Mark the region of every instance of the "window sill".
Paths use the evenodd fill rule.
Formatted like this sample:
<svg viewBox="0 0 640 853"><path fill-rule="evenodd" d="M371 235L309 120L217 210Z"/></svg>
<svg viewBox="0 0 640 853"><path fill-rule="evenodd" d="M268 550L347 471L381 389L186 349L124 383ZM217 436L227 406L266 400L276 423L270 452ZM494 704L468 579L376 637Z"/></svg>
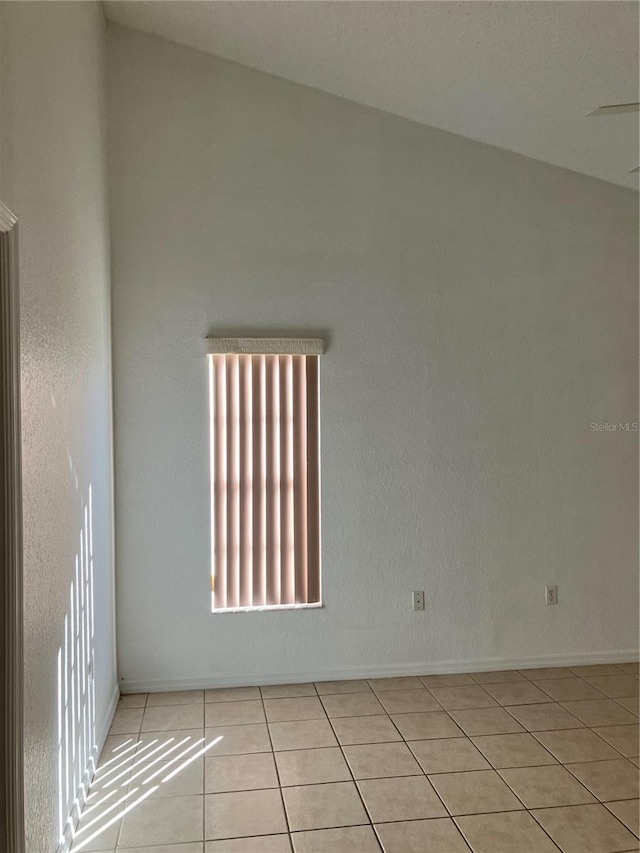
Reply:
<svg viewBox="0 0 640 853"><path fill-rule="evenodd" d="M231 608L212 608L211 613L214 615L233 613L254 613L266 611L289 611L315 609L319 609L323 608L323 602L313 602L315 603L299 604L277 605L250 606Z"/></svg>

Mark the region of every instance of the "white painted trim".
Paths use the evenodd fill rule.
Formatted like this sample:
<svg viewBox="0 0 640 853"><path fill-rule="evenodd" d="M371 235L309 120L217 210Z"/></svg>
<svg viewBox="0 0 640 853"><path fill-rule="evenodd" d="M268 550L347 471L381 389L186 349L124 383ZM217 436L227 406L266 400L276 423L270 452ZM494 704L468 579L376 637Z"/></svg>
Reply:
<svg viewBox="0 0 640 853"><path fill-rule="evenodd" d="M603 663L624 663L637 661L639 657L638 649L583 654L565 655L550 655L530 658L478 659L455 661L408 663L403 665L367 666L338 669L307 671L300 673L257 673L241 676L203 677L199 679L150 679L128 680L119 683L122 694L145 692L158 692L225 687L263 685L317 681L378 678L399 676L492 671L507 669L526 669L538 667L574 666Z"/></svg>
<svg viewBox="0 0 640 853"><path fill-rule="evenodd" d="M218 354L281 354L304 355L322 355L326 349L325 341L320 338L258 338L240 337L236 338L224 337L206 337L207 355Z"/></svg>
<svg viewBox="0 0 640 853"><path fill-rule="evenodd" d="M0 736L2 743L0 766L0 849L24 850L24 753L23 722L24 713L23 600L21 438L20 403L19 284L18 277L19 259L17 218L0 201L0 472L0 564L4 568L0 575L0 630L3 636L0 641L3 674Z"/></svg>
<svg viewBox="0 0 640 853"><path fill-rule="evenodd" d="M108 708L100 729L97 734L96 741L98 756L100 755L109 732L117 707L120 696L120 687L116 682L111 696Z"/></svg>
<svg viewBox="0 0 640 853"><path fill-rule="evenodd" d="M316 609L324 609L323 603L321 602L301 603L289 604L261 605L241 607L217 608L212 608L211 613L217 615L233 613L256 613L268 611L294 611Z"/></svg>

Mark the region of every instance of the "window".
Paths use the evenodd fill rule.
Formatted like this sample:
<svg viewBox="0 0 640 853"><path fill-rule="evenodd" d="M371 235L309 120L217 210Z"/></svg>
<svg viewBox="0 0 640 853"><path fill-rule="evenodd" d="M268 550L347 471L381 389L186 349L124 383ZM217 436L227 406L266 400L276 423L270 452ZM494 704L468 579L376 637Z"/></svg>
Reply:
<svg viewBox="0 0 640 853"><path fill-rule="evenodd" d="M321 339L246 339L208 338L210 401L212 611L221 611L320 605L319 355L325 350Z"/></svg>

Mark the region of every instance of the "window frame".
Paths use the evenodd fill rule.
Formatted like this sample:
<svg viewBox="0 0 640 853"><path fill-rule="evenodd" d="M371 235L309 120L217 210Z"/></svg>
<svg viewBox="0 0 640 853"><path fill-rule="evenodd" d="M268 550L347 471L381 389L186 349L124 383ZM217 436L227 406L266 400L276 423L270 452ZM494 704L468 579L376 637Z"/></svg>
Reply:
<svg viewBox="0 0 640 853"><path fill-rule="evenodd" d="M322 594L321 501L321 436L320 413L320 356L326 352L326 341L322 338L220 337L207 337L206 348L209 377L210 503L210 551L211 613L216 614L309 609L320 609L324 606ZM309 498L307 490L310 476L307 455L307 465L304 469L305 481L305 514L311 504L314 510L313 522L315 539L313 552L309 550L309 518L304 514L304 533L307 550L305 584L314 583L318 598L314 601L280 602L267 602L268 592L264 587L264 603L216 606L217 557L216 552L216 527L218 523L216 513L216 477L214 460L216 455L215 375L216 371L215 356L308 356L316 358L315 370L315 388L313 448L315 461L313 467L313 498ZM294 580L299 576L294 555L288 569ZM303 379L306 396L309 365L305 357ZM241 564L242 557L238 556L238 577L245 577ZM309 398L304 396L305 420L309 413ZM307 561L312 552L314 562L312 576ZM251 585L255 588L254 564L250 573ZM307 454L310 445L306 431L304 437ZM283 529L283 521L279 518L278 523L279 537ZM296 434L291 426L290 441L296 441ZM224 570L226 583L229 577L228 563ZM294 520L290 517L288 522L298 529ZM282 369L280 359L277 360L277 371ZM229 452L225 434L225 452ZM238 502L242 505L242 490ZM297 514L294 506L293 519ZM239 431L247 430L245 425ZM251 459L256 460L252 451ZM255 409L251 408L251 418Z"/></svg>

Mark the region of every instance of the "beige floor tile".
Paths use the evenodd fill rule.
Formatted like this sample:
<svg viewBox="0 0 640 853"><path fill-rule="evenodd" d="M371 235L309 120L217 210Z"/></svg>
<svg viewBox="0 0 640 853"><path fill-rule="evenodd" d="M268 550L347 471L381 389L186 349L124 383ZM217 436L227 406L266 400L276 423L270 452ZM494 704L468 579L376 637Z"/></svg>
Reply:
<svg viewBox="0 0 640 853"><path fill-rule="evenodd" d="M567 769L589 789L600 801L624 799L639 798L639 778L638 769L630 762L622 758L617 760L587 762L567 765Z"/></svg>
<svg viewBox="0 0 640 853"><path fill-rule="evenodd" d="M523 805L494 770L429 775L429 779L452 815L475 814L523 809Z"/></svg>
<svg viewBox="0 0 640 853"><path fill-rule="evenodd" d="M134 734L125 734L123 735L110 735L106 738L99 760L99 766L103 766L108 762L115 762L119 758L121 761L122 756L136 751L140 739L138 735Z"/></svg>
<svg viewBox="0 0 640 853"><path fill-rule="evenodd" d="M496 707L495 708L460 710L451 712L451 716L468 736L522 732L523 728L504 708Z"/></svg>
<svg viewBox="0 0 640 853"><path fill-rule="evenodd" d="M433 688L432 687L431 691L441 706L447 710L492 707L497 705L496 701L479 685L466 686Z"/></svg>
<svg viewBox="0 0 640 853"><path fill-rule="evenodd" d="M181 762L192 756L201 749L210 744L212 739L205 741L203 729L195 730L180 730L164 732L145 733L141 738L141 744L135 754L135 761L133 769L136 774L142 769L146 769L149 764L156 762L155 767L161 763L171 761L182 754ZM218 745L214 745L211 749L216 749Z"/></svg>
<svg viewBox="0 0 640 853"><path fill-rule="evenodd" d="M138 748L139 738L134 735L122 735L118 736L110 736L106 738L98 763L97 769L100 770L111 767L126 760L132 759Z"/></svg>
<svg viewBox="0 0 640 853"><path fill-rule="evenodd" d="M170 730L204 728L204 707L201 703L193 705L177 705L150 707L145 708L141 732L156 732Z"/></svg>
<svg viewBox="0 0 640 853"><path fill-rule="evenodd" d="M525 680L521 682L506 682L494 684L488 684L484 686L486 691L501 705L514 705L544 703L548 703L549 697L535 685Z"/></svg>
<svg viewBox="0 0 640 853"><path fill-rule="evenodd" d="M602 699L603 695L594 687L581 678L575 677L563 679L549 679L535 682L536 685L556 701L584 700L593 699Z"/></svg>
<svg viewBox="0 0 640 853"><path fill-rule="evenodd" d="M276 722L318 719L324 719L326 715L321 702L317 697L290 698L274 699L265 699L264 704L268 722Z"/></svg>
<svg viewBox="0 0 640 853"><path fill-rule="evenodd" d="M118 848L118 853L202 853L203 847L203 843L199 841L182 844L163 845L139 848Z"/></svg>
<svg viewBox="0 0 640 853"><path fill-rule="evenodd" d="M128 709L122 709L115 712L109 732L110 735L128 734L139 733L143 718L144 708L130 708Z"/></svg>
<svg viewBox="0 0 640 853"><path fill-rule="evenodd" d="M566 678L573 675L571 671L564 667L540 667L528 669L520 670L521 674L528 679L534 681L546 679Z"/></svg>
<svg viewBox="0 0 640 853"><path fill-rule="evenodd" d="M278 779L273 753L264 753L218 756L205 759L205 793L221 793L272 788L278 787Z"/></svg>
<svg viewBox="0 0 640 853"><path fill-rule="evenodd" d="M118 710L123 709L142 708L146 705L147 693L140 693L138 694L124 694L120 696L118 703Z"/></svg>
<svg viewBox="0 0 640 853"><path fill-rule="evenodd" d="M544 731L535 733L536 739L562 763L603 760L619 758L614 749L589 729L583 728L557 731Z"/></svg>
<svg viewBox="0 0 640 853"><path fill-rule="evenodd" d="M327 829L292 833L292 839L295 853L379 853L379 846L371 826L353 826L343 828Z"/></svg>
<svg viewBox="0 0 640 853"><path fill-rule="evenodd" d="M633 676L638 677L640 674L640 664L637 662L627 663L617 664L618 668L624 672Z"/></svg>
<svg viewBox="0 0 640 853"><path fill-rule="evenodd" d="M636 799L625 800L603 803L626 827L636 835L640 835L640 800Z"/></svg>
<svg viewBox="0 0 640 853"><path fill-rule="evenodd" d="M351 774L343 756L341 748L336 747L301 750L292 750L276 753L276 759L281 786L297 786L332 782L351 781Z"/></svg>
<svg viewBox="0 0 640 853"><path fill-rule="evenodd" d="M330 724L327 719L315 720L269 723L269 729L273 743L273 749L277 751L323 747L337 746L338 744Z"/></svg>
<svg viewBox="0 0 640 853"><path fill-rule="evenodd" d="M241 701L256 700L261 698L260 687L234 687L232 688L217 688L205 690L205 702L222 702Z"/></svg>
<svg viewBox="0 0 640 853"><path fill-rule="evenodd" d="M94 775L91 781L88 797L86 799L86 808L91 807L102 800L105 795L110 794L112 800L114 797L114 792L119 788L128 783L134 762L134 756L130 755L121 761L109 766L107 766L103 769L99 768ZM121 796L123 792L118 795Z"/></svg>
<svg viewBox="0 0 640 853"><path fill-rule="evenodd" d="M86 853L113 853L120 832L119 850L130 853L266 853L298 853L373 853L379 849L360 796L365 800L385 853L422 853L426 849L448 853L468 850L459 830L447 815L436 790L452 811L475 853L550 853L555 848L524 809L554 828L563 853L621 853L638 849L638 841L624 827L638 830L638 664L574 667L540 667L528 670L396 677L130 695L121 697L90 793L94 804L108 793L109 772L118 778L114 790L138 789L133 799L158 782L158 790L86 847ZM168 762L192 742L194 751L222 735L206 758L198 758L165 783L161 780L181 762ZM294 814L290 842L282 796L288 796L287 813Z"/></svg>
<svg viewBox="0 0 640 853"><path fill-rule="evenodd" d="M527 812L507 812L465 816L457 818L457 824L475 853L557 853L557 847Z"/></svg>
<svg viewBox="0 0 640 853"><path fill-rule="evenodd" d="M108 766L104 770L98 769L92 781L87 806L94 806L108 794L112 801L122 796L126 791L133 772L137 773L139 768L144 768L148 765L141 762L136 762L134 756L124 761Z"/></svg>
<svg viewBox="0 0 640 853"><path fill-rule="evenodd" d="M473 742L496 769L520 767L529 767L551 765L557 763L555 758L529 733L520 733L516 734L508 734L481 736L472 738Z"/></svg>
<svg viewBox="0 0 640 853"><path fill-rule="evenodd" d="M590 727L601 726L633 724L637 722L632 713L610 698L601 700L589 700L561 703L570 713Z"/></svg>
<svg viewBox="0 0 640 853"><path fill-rule="evenodd" d="M572 673L581 677L615 675L619 675L621 672L616 665L610 664L598 664L594 665L573 666L569 668Z"/></svg>
<svg viewBox="0 0 640 853"><path fill-rule="evenodd" d="M247 838L229 839L214 841L206 841L205 846L205 853L291 853L292 848L287 834L256 836ZM139 851L136 853L146 853L146 851Z"/></svg>
<svg viewBox="0 0 640 853"><path fill-rule="evenodd" d="M202 703L204 700L204 690L191 690L189 691L182 691L166 692L150 693L147 700L146 707L162 706L169 705L186 705Z"/></svg>
<svg viewBox="0 0 640 853"><path fill-rule="evenodd" d="M640 703L638 695L633 697L617 697L614 701L629 711L633 713L636 717L640 716Z"/></svg>
<svg viewBox="0 0 640 853"><path fill-rule="evenodd" d="M264 699L296 698L303 697L316 697L317 694L313 683L301 683L297 684L275 685L262 686L260 689Z"/></svg>
<svg viewBox="0 0 640 853"><path fill-rule="evenodd" d="M366 680L335 680L333 681L316 682L315 686L319 695L345 694L352 693L369 692L370 688Z"/></svg>
<svg viewBox="0 0 640 853"><path fill-rule="evenodd" d="M529 731L559 730L580 727L580 721L573 716L568 710L556 703L543 704L510 706L506 709Z"/></svg>
<svg viewBox="0 0 640 853"><path fill-rule="evenodd" d="M440 706L426 688L421 689L394 691L387 691L377 694L380 701L388 714L396 714L435 711L440 711Z"/></svg>
<svg viewBox="0 0 640 853"><path fill-rule="evenodd" d="M110 822L117 817L126 806L126 802L121 805L112 810L107 803L102 807L98 806L88 814L82 816L77 828L73 844L71 848L74 852L80 848L83 853L93 853L97 851L113 851L116 845L121 826L121 819Z"/></svg>
<svg viewBox="0 0 640 853"><path fill-rule="evenodd" d="M222 736L222 740L214 747L215 755L225 755L266 752L271 750L271 743L266 723L258 724L234 726L218 726L205 729L205 742L209 743L212 739ZM213 753L208 753L209 757L213 757Z"/></svg>
<svg viewBox="0 0 640 853"><path fill-rule="evenodd" d="M526 767L500 770L500 774L509 786L528 809L583 804L595 802L594 797L563 767L559 765L538 767Z"/></svg>
<svg viewBox="0 0 640 853"><path fill-rule="evenodd" d="M341 782L322 785L299 786L282 789L287 814L291 832L314 829L330 828L368 823L367 816L356 788L354 782Z"/></svg>
<svg viewBox="0 0 640 853"><path fill-rule="evenodd" d="M534 810L533 815L564 853L613 853L637 848L637 839L614 817L601 805L583 805L575 806Z"/></svg>
<svg viewBox="0 0 640 853"><path fill-rule="evenodd" d="M322 696L322 702L327 714L331 718L336 717L378 715L385 711L373 692L364 693L332 694Z"/></svg>
<svg viewBox="0 0 640 853"><path fill-rule="evenodd" d="M287 832L287 826L280 791L276 789L270 789L205 795L205 839L211 840L243 837L249 835L266 835Z"/></svg>
<svg viewBox="0 0 640 853"><path fill-rule="evenodd" d="M373 779L359 782L358 786L371 819L375 823L444 817L448 814L429 781L423 776L412 776L412 777Z"/></svg>
<svg viewBox="0 0 640 853"><path fill-rule="evenodd" d="M434 819L381 824L375 827L385 853L440 853L469 853L469 849L456 826L450 818ZM334 850L326 853L338 853Z"/></svg>
<svg viewBox="0 0 640 853"><path fill-rule="evenodd" d="M369 686L376 692L383 692L391 690L424 689L424 686L418 677L412 676L396 677L372 679L368 680Z"/></svg>
<svg viewBox="0 0 640 853"><path fill-rule="evenodd" d="M622 726L599 727L593 730L605 740L626 757L637 757L640 753L640 727L637 725L624 725Z"/></svg>
<svg viewBox="0 0 640 853"><path fill-rule="evenodd" d="M216 702L207 704L205 708L205 725L210 726L247 724L265 722L265 716L262 700L250 700L248 701Z"/></svg>
<svg viewBox="0 0 640 853"><path fill-rule="evenodd" d="M640 684L637 678L629 675L621 674L615 676L603 676L589 677L585 680L606 696L613 698L622 697L638 696Z"/></svg>
<svg viewBox="0 0 640 853"><path fill-rule="evenodd" d="M408 714L395 714L390 718L406 740L416 740L438 738L462 737L465 735L447 713L441 712L431 712Z"/></svg>
<svg viewBox="0 0 640 853"><path fill-rule="evenodd" d="M472 677L477 683L482 684L505 682L513 682L523 680L524 678L520 672L516 670L501 670L497 671L491 671L471 673Z"/></svg>
<svg viewBox="0 0 640 853"><path fill-rule="evenodd" d="M204 762L202 757L195 759L176 773L172 778L165 781L165 778L173 773L187 760L188 756L173 763L161 762L148 767L144 765L137 770L130 780L130 787L139 786L141 795L151 787L158 786L157 791L150 795L149 799L155 799L167 797L203 795L204 791L203 775L204 771Z"/></svg>
<svg viewBox="0 0 640 853"><path fill-rule="evenodd" d="M373 716L332 718L332 725L339 741L342 745L369 743L392 742L401 740L401 736L387 715L371 715Z"/></svg>
<svg viewBox="0 0 640 853"><path fill-rule="evenodd" d="M461 771L491 769L490 765L469 739L457 738L410 741L408 745L425 773L430 774Z"/></svg>
<svg viewBox="0 0 640 853"><path fill-rule="evenodd" d="M406 744L402 743L383 743L375 744L344 746L343 750L355 779L362 779L416 775L420 775L422 771Z"/></svg>
<svg viewBox="0 0 640 853"><path fill-rule="evenodd" d="M124 847L130 847L169 844L203 840L203 796L191 796L151 800L145 800L124 816L119 844Z"/></svg>
<svg viewBox="0 0 640 853"><path fill-rule="evenodd" d="M469 674L465 673L458 673L456 674L438 674L419 676L420 679L427 688L436 687L450 687L476 684Z"/></svg>

